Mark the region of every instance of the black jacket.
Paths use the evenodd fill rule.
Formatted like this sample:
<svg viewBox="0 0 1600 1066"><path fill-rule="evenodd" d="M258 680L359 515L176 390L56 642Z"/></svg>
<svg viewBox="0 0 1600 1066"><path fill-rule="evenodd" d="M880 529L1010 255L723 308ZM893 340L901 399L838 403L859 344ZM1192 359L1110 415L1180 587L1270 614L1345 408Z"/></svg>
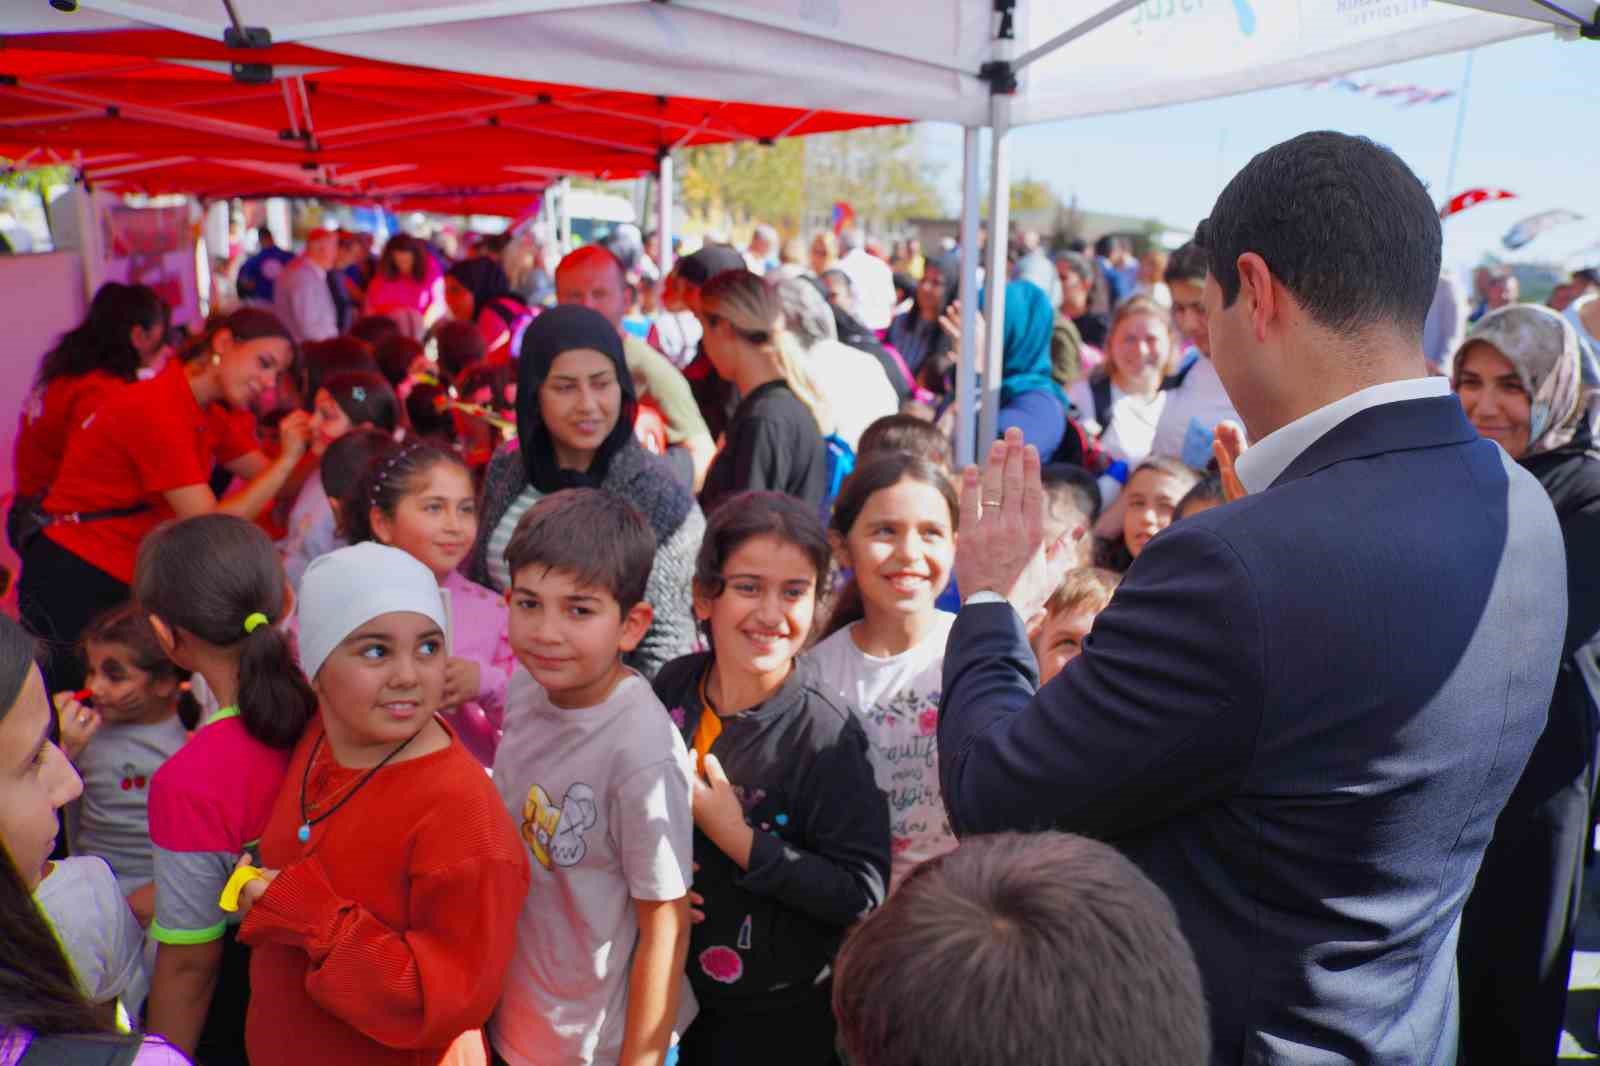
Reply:
<svg viewBox="0 0 1600 1066"><path fill-rule="evenodd" d="M827 974L846 929L884 900L890 867L890 837L887 802L874 780L866 737L858 722L824 695L812 663L801 659L785 684L767 702L723 721L723 729L710 749L738 790L755 833L748 872L741 869L697 829L694 839L695 889L704 899L705 921L692 927L688 973L700 1003L778 1008L804 995ZM685 742L691 744L703 710L698 691L712 655L704 653L682 657L664 667L654 680L655 692L681 724Z"/></svg>
<svg viewBox="0 0 1600 1066"><path fill-rule="evenodd" d="M702 509L708 517L726 498L747 491L775 491L793 496L819 507L828 492L828 453L814 416L781 378L758 386L740 402L726 428L724 444L708 470L699 498Z"/></svg>

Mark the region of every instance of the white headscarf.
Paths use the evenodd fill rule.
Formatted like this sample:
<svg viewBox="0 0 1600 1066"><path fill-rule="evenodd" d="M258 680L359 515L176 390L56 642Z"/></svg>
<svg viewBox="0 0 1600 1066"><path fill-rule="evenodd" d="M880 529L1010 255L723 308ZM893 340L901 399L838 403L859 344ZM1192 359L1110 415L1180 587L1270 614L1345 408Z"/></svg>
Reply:
<svg viewBox="0 0 1600 1066"><path fill-rule="evenodd" d="M373 542L364 542L323 555L310 564L302 579L298 609L300 662L305 675L313 679L334 649L356 629L378 616L405 611L425 615L444 629L448 623L437 578L425 565L405 551Z"/></svg>

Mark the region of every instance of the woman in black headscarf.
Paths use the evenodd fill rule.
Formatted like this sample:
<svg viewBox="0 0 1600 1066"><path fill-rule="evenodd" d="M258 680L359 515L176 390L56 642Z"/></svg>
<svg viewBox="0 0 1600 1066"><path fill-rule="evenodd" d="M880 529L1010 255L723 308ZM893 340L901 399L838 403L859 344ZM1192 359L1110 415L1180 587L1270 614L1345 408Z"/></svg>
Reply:
<svg viewBox="0 0 1600 1066"><path fill-rule="evenodd" d="M618 333L600 313L573 304L546 310L531 323L523 339L518 369L517 418L518 440L507 443L490 463L484 482L479 538L466 564L468 577L502 592L510 583L503 553L520 518L539 498L565 488L592 487L617 494L639 509L651 523L659 547L645 594L655 611L652 626L637 650L625 657L628 664L649 677L664 663L691 650L695 635L690 582L705 523L698 505L665 460L646 451L634 438L633 424L638 404Z"/></svg>
<svg viewBox="0 0 1600 1066"><path fill-rule="evenodd" d="M949 348L949 341L939 324L939 319L957 295L960 280L959 261L952 256L936 260L928 260L915 294L914 305L891 323L886 339L901 355L911 373L916 376L930 357L937 359Z"/></svg>
<svg viewBox="0 0 1600 1066"><path fill-rule="evenodd" d="M507 362L519 348L521 338L532 318L532 311L512 292L506 272L497 261L482 256L457 263L445 273L444 292L446 305L453 319L474 323L485 341L486 351L485 362L492 364Z"/></svg>

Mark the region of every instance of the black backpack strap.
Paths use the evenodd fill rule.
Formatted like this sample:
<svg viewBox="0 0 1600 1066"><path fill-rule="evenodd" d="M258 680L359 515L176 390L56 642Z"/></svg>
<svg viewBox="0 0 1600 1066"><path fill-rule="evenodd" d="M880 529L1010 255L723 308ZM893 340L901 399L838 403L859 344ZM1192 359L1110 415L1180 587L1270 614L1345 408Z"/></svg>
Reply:
<svg viewBox="0 0 1600 1066"><path fill-rule="evenodd" d="M16 1066L132 1066L143 1042L143 1037L135 1035L116 1037L79 1036L35 1037Z"/></svg>
<svg viewBox="0 0 1600 1066"><path fill-rule="evenodd" d="M1094 417L1100 428L1099 435L1103 436L1109 427L1112 412L1111 383L1109 376L1096 376L1090 380L1090 386L1094 409Z"/></svg>
<svg viewBox="0 0 1600 1066"><path fill-rule="evenodd" d="M1198 354L1194 354L1177 372L1164 378L1160 390L1172 390L1181 387L1189 374L1203 357Z"/></svg>

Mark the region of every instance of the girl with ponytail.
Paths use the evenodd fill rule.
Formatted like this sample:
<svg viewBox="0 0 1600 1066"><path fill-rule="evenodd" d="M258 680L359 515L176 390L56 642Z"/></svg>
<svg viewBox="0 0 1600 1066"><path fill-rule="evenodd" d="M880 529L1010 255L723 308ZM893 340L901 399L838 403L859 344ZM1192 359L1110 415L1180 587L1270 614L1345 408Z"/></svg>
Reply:
<svg viewBox="0 0 1600 1066"><path fill-rule="evenodd" d="M156 774L150 785L149 824L155 859L155 910L149 934L159 943L149 999L148 1026L206 1064L245 1063L244 1024L248 992L248 950L236 940L236 918L220 910L218 900L241 853L255 849L284 779L291 751L317 710L316 696L300 671L280 626L292 606L288 583L271 541L256 525L231 515L213 514L182 520L159 529L141 545L134 576L134 594L168 656L182 668L199 673L222 706Z"/></svg>
<svg viewBox="0 0 1600 1066"><path fill-rule="evenodd" d="M823 438L833 431L833 415L804 367L802 346L785 326L781 299L775 287L749 271L727 271L713 278L700 293L706 352L718 374L736 387L742 398L725 430L725 443L709 469L699 500L708 516L725 498L749 490L779 491L820 507L828 488L828 460Z"/></svg>

